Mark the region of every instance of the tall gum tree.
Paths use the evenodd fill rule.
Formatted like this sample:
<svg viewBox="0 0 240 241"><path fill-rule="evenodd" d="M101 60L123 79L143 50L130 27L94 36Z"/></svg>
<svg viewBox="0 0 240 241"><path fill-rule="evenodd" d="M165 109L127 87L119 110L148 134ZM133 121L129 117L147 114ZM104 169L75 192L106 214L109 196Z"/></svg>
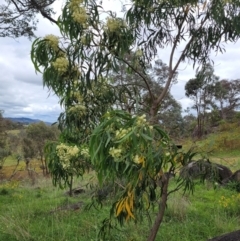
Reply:
<svg viewBox="0 0 240 241"><path fill-rule="evenodd" d="M10 37L15 38L23 36L26 37L31 38L35 36L34 32L36 31L37 27L38 20L37 18L37 14L41 14L41 16L48 19L51 23L57 24L57 21L53 17L53 9L51 5L56 1L54 0L2 0L0 4L0 37Z"/></svg>
<svg viewBox="0 0 240 241"><path fill-rule="evenodd" d="M214 73L214 69L212 65L208 63L201 67L202 68L196 72L195 78L188 81L185 86L185 95L191 99L192 99L194 103L192 107L192 108L196 110L197 114L197 127L196 134L198 138L202 137L204 134L206 126L206 113L212 109L214 96L215 88L214 86L218 83L219 77L217 77Z"/></svg>
<svg viewBox="0 0 240 241"><path fill-rule="evenodd" d="M43 72L43 83L59 97L66 111L59 117L60 126L66 135L61 139L71 145L89 143L89 149L90 161L97 173L100 182L107 180L115 181L119 177L124 178L127 184L122 191L118 194L112 206L110 218L104 223L112 228L112 220L117 219L121 224L129 220L139 220L142 214L149 211L149 206L158 204L158 213L147 238L148 241L155 240L160 225L165 211L168 196L172 191L168 189L170 175L166 175L162 173L175 171L190 160L193 155L192 151L179 153L166 135L159 126L156 117L161 104L169 90L181 62L189 62L194 65L202 65L209 62L211 51L224 52L222 42L236 42L240 35L240 0L212 0L204 1L188 0L141 0L131 1L129 5L125 7L126 11L124 17L120 18L110 11L105 11L100 1L68 0L58 21L58 25L62 35L58 37L50 35L35 40L32 47L31 55L36 71ZM135 73L146 85L149 97L149 112L146 116L142 113L138 113L134 116L120 110L111 111L118 97L118 93L108 78L108 73L112 71L118 72L121 61L128 66L126 71ZM152 92L147 76L143 72L160 51L166 47L170 49L168 59L168 76L164 86L157 94ZM187 180L180 180L174 191L182 187L192 188L191 182ZM130 53L134 53L134 58L129 61L125 56ZM51 152L51 160L62 158ZM161 180L161 187L156 185L157 178ZM102 228L103 235L107 229Z"/></svg>

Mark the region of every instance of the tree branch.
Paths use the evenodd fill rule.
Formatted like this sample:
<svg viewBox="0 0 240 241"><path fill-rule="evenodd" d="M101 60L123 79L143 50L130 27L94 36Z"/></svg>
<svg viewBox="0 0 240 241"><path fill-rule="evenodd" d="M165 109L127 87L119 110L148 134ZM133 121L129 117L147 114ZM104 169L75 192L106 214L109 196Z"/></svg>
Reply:
<svg viewBox="0 0 240 241"><path fill-rule="evenodd" d="M57 24L56 25L58 24L56 20L55 20L45 12L43 7L38 4L35 0L31 0L32 3L41 14L42 16L46 18L53 23ZM47 5L48 6L51 4Z"/></svg>
<svg viewBox="0 0 240 241"><path fill-rule="evenodd" d="M121 59L117 57L118 59L122 61L136 73L142 78L146 85L152 101L154 101L154 97L150 88L148 81L143 74L139 71L127 61L125 59Z"/></svg>
<svg viewBox="0 0 240 241"><path fill-rule="evenodd" d="M194 35L192 35L192 36L186 45L173 69L173 58L175 50L176 50L177 44L180 38L181 30L183 26L183 24L186 19L189 8L188 10L185 14L181 24L178 29L178 33L174 41L173 47L171 53L169 63L169 76L165 86L162 92L158 98L157 97L156 103L157 107L159 105L165 96L167 92L172 81L172 79L176 71L184 57L185 53L188 49L190 45L193 41L194 39ZM198 30L201 29L208 18L208 14L207 13L204 19L201 23L198 29Z"/></svg>

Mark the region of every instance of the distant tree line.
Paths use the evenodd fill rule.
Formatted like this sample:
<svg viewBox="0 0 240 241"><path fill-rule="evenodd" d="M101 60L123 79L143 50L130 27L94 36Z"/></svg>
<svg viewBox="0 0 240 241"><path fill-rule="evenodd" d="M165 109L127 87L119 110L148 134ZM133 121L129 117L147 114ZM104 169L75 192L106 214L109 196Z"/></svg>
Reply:
<svg viewBox="0 0 240 241"><path fill-rule="evenodd" d="M25 161L27 166L31 160L36 159L40 161L39 165L43 171L43 175L48 174L48 169L46 161L44 157L44 147L48 141L53 141L58 139L59 135L59 131L56 125L51 126L47 125L43 122L36 123L25 126L25 128L23 124L16 123L2 117L3 110L0 113L0 168L3 168L4 162L10 154L14 156L17 162L21 160ZM11 132L11 131L16 129L17 133Z"/></svg>
<svg viewBox="0 0 240 241"><path fill-rule="evenodd" d="M185 94L193 101L193 105L183 113L181 104L168 92L159 109L156 116L156 120L171 137L176 140L188 137L195 137L199 138L211 132L221 123L226 121L231 122L240 120L240 113L238 109L240 105L240 79L236 79L232 80L222 79L214 74L214 67L209 63L197 69L195 77L189 80L185 86ZM4 118L2 118L3 111L0 112L0 163L2 168L5 158L12 152L17 156L21 156L24 160L28 159L39 158L44 175L48 173L48 166L44 157L44 147L48 141L56 141L60 133L57 126L49 126L42 122L31 124L25 127L20 123L16 123ZM148 104L150 97L147 89L149 88L153 95L162 89L168 76L168 66L160 60L156 60L152 65L148 67L145 73L139 69L140 73L145 75L148 80L148 85L135 73L130 73L126 71L127 65L120 64L118 73L110 73L110 82L116 87L118 98L114 104L114 108L119 108L128 112L134 114L140 111L148 113ZM11 134L8 130L21 130L18 135ZM173 85L177 80L177 73L175 74ZM130 55L127 57L129 61L134 57ZM196 114L190 111L192 108ZM63 126L62 131L66 134Z"/></svg>
<svg viewBox="0 0 240 241"><path fill-rule="evenodd" d="M7 137L6 128L6 124L2 115L3 113L4 112L0 110L0 168L1 170L3 166L6 158L9 154L9 149L7 147L7 140L6 135Z"/></svg>
<svg viewBox="0 0 240 241"><path fill-rule="evenodd" d="M210 129L215 126L218 126L221 121L233 121L240 118L240 113L237 111L240 105L240 79L236 79L232 80L222 79L214 74L214 67L209 63L200 68L196 72L195 78L191 79L186 83L185 88L185 92L186 96L193 100L193 104L191 108L196 111L196 126L194 132L194 136L200 137L211 130Z"/></svg>

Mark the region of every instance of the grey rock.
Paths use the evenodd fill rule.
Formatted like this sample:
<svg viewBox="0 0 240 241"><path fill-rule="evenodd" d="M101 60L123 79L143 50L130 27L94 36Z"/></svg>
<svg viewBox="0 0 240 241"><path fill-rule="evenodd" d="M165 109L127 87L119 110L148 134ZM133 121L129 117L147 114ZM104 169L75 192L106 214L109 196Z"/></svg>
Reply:
<svg viewBox="0 0 240 241"><path fill-rule="evenodd" d="M240 241L240 230L239 230L237 231L236 231L229 233L216 237L213 238L208 240L209 241Z"/></svg>
<svg viewBox="0 0 240 241"><path fill-rule="evenodd" d="M181 169L180 174L181 178L188 178L193 179L200 178L209 179L222 183L223 180L230 177L232 175L232 171L227 167L223 165L215 163L213 163L208 160L200 160L196 161L193 161L189 163Z"/></svg>

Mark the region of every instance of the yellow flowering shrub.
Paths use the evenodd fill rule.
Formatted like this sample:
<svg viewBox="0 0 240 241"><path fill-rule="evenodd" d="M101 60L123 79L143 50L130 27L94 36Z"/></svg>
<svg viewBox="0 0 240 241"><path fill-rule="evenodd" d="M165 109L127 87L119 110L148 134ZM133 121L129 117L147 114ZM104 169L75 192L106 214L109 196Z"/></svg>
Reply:
<svg viewBox="0 0 240 241"><path fill-rule="evenodd" d="M71 167L71 161L72 159L77 157L79 153L79 149L76 145L74 146L70 146L63 143L62 143L56 146L56 153L59 158L60 161L63 168L64 169L72 168Z"/></svg>
<svg viewBox="0 0 240 241"><path fill-rule="evenodd" d="M225 210L229 212L238 213L240 214L240 205L239 207L240 199L240 193L236 194L234 194L230 196L224 196L223 194L218 202L220 207L224 208Z"/></svg>
<svg viewBox="0 0 240 241"><path fill-rule="evenodd" d="M15 181L11 181L0 184L0 189L13 190L19 187L19 182L14 180Z"/></svg>
<svg viewBox="0 0 240 241"><path fill-rule="evenodd" d="M67 139L62 138L66 143L61 142L61 143L52 142L47 144L45 148L46 158L50 172L52 177L52 181L54 186L58 186L61 188L69 187L69 194L72 195L72 191L73 179L75 177L81 176L85 173L85 169L90 169L88 164L89 160L89 149L86 144L78 145L72 145L65 140Z"/></svg>

